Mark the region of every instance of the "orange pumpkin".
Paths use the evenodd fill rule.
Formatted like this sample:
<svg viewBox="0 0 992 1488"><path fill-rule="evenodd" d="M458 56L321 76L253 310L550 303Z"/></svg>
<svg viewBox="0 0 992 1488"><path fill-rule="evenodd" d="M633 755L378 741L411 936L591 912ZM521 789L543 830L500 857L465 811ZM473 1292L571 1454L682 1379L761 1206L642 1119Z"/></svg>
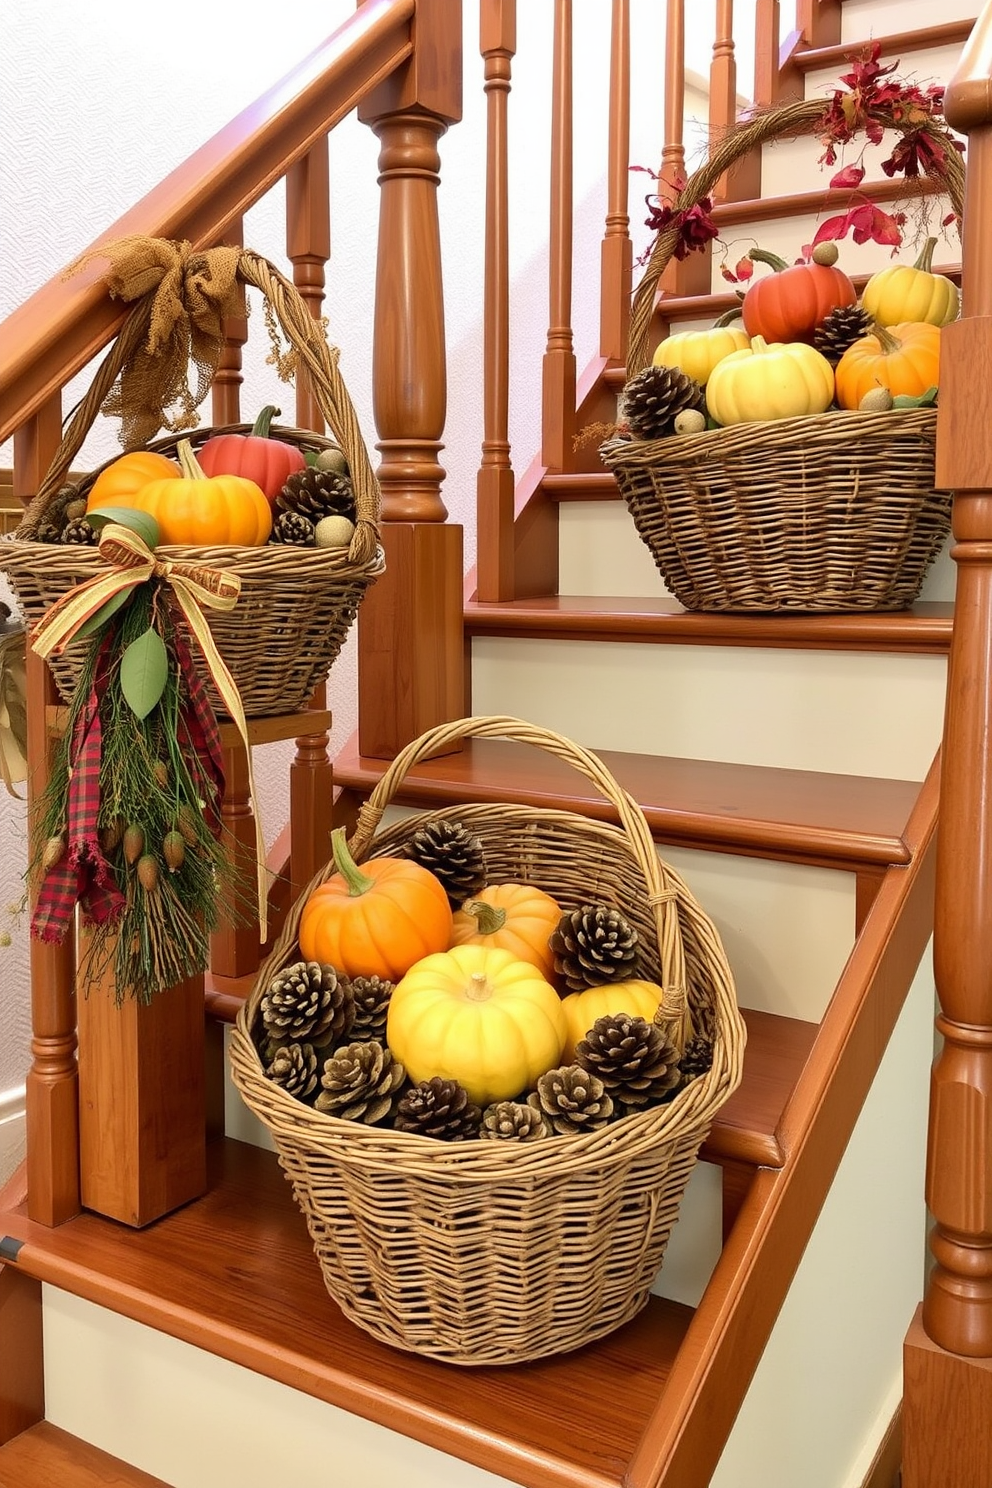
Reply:
<svg viewBox="0 0 992 1488"><path fill-rule="evenodd" d="M198 464L188 440L181 440L177 448L182 474L179 480L152 480L135 493L131 504L149 513L158 523L161 544L260 546L266 542L272 527L272 511L264 494L255 482L244 477L228 475L207 477Z"/></svg>
<svg viewBox="0 0 992 1488"><path fill-rule="evenodd" d="M904 395L917 396L938 385L940 327L924 322L905 322L889 328L877 328L875 332L858 340L843 354L835 370L836 399L840 407L850 410L858 409L864 396L875 388L886 388L895 396Z"/></svg>
<svg viewBox="0 0 992 1488"><path fill-rule="evenodd" d="M452 910L444 887L432 873L411 859L384 857L371 858L359 869L347 849L343 827L331 833L336 873L311 894L302 911L298 936L301 955L306 960L332 965L346 976L375 976L394 982L400 979L417 960L449 948L452 925Z"/></svg>
<svg viewBox="0 0 992 1488"><path fill-rule="evenodd" d="M487 886L467 901L453 917L452 945L470 944L509 950L516 958L536 966L550 981L554 974L554 957L549 945L549 938L558 925L562 911L556 900L536 887L521 882Z"/></svg>
<svg viewBox="0 0 992 1488"><path fill-rule="evenodd" d="M836 265L837 249L833 242L816 245L811 261L790 266L779 256L761 249L752 249L748 255L752 260L769 264L775 272L752 282L746 292L741 307L744 329L749 337L761 336L768 343L812 342L815 330L833 309L856 305L857 293L851 279Z"/></svg>
<svg viewBox="0 0 992 1488"><path fill-rule="evenodd" d="M136 493L151 481L180 478L181 472L179 466L166 456L153 452L139 450L123 455L104 468L95 479L86 499L86 510L91 511L108 506L131 506Z"/></svg>

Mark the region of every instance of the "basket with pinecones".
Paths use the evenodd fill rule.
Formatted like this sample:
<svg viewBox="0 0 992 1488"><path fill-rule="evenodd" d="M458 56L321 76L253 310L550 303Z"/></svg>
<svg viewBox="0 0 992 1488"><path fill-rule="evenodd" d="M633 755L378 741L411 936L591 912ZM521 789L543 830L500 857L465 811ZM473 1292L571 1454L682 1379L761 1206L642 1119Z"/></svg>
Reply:
<svg viewBox="0 0 992 1488"><path fill-rule="evenodd" d="M731 971L716 930L681 878L658 857L645 817L595 756L557 735L514 718L467 718L431 731L402 750L364 806L351 839L335 832L334 859L301 895L237 1020L231 1047L233 1079L247 1105L268 1129L307 1222L327 1289L351 1319L384 1342L457 1364L515 1363L573 1349L616 1328L641 1310L659 1267L694 1160L715 1114L741 1078L744 1037ZM612 824L566 812L497 804L466 804L381 825L409 769L439 750L470 737L506 737L551 752L585 774L612 804ZM366 893L378 912L389 901L398 918L351 942L346 927Z"/></svg>
<svg viewBox="0 0 992 1488"><path fill-rule="evenodd" d="M152 578L172 604L167 568L180 562L221 575L240 588L235 604L203 607L203 618L232 677L247 718L290 713L305 707L343 646L366 590L385 568L379 534L380 490L335 353L296 289L275 266L250 250L224 247L200 251L164 239L132 238L105 245L89 256L109 258L109 293L132 302L124 325L67 425L58 452L16 531L0 550L0 560L30 625L40 621L69 590L113 572L117 563L98 511L139 508L155 515ZM224 321L244 313L247 288L261 291L275 362L287 377L304 370L329 435L270 423L278 408L265 408L254 423L197 427L197 407L225 355ZM122 453L80 477L69 477L70 466L100 412L120 416ZM89 644L72 638L49 659L60 693L69 702L82 675ZM206 489L227 475L256 488L250 532L243 522L245 493ZM212 676L203 675L216 713L231 713ZM177 507L160 494L165 480L184 489Z"/></svg>
<svg viewBox="0 0 992 1488"><path fill-rule="evenodd" d="M931 238L908 275L935 288L932 300L920 299L922 327L884 315L869 289L891 269L872 276L860 302L829 238L853 229L859 243L867 232L886 243L899 242L897 220L858 198L847 217L832 219L793 267L758 248L746 256L778 271L753 280L741 294L745 331L732 331L725 317L711 329L670 335L650 350L661 276L671 260L705 246L719 232L711 214L713 190L731 167L766 143L808 135L826 146L825 160L862 132L877 140L889 129L899 138L885 171L930 176L936 204L945 195L959 224L963 205L964 166L954 139L943 120L937 95L887 77L884 95L872 87L871 58L851 58L852 70L832 97L792 102L751 115L716 144L710 156L648 219L657 232L631 310L626 382L619 400L617 426L599 450L669 591L686 609L698 611L839 612L897 610L912 604L950 532L951 492L935 490L937 348L940 327L957 315L957 290L947 277L930 273ZM932 343L928 371L913 388L900 386L895 363L919 332ZM851 373L856 361L865 369L865 383ZM915 322L915 308L898 319Z"/></svg>

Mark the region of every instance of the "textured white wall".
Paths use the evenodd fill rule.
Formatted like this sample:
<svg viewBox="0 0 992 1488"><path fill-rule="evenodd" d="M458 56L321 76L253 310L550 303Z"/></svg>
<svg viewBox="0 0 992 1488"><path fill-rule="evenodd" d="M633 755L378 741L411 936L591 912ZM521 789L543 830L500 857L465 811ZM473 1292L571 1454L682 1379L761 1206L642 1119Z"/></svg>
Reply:
<svg viewBox="0 0 992 1488"><path fill-rule="evenodd" d="M154 24L125 0L47 0L44 5L9 8L0 55L0 320L10 312L227 121L275 82L353 12L355 0L295 0L291 24L257 26L234 18L229 9L178 0ZM444 494L452 519L465 524L466 565L474 562L474 491L482 434L481 384L484 188L481 170L485 113L476 0L465 0L465 118L442 138L441 232L443 241L449 391ZM547 326L547 238L549 159L549 63L553 6L521 4L510 108L512 330L514 375L510 403L510 437L515 467L524 469L539 445L540 367ZM326 304L331 339L342 348L341 367L370 444L375 438L370 402L371 316L377 230L376 139L350 116L332 135L332 250ZM596 271L605 206L606 77L609 6L605 0L581 0L575 7L575 264L573 322L580 369L595 350L598 327ZM634 7L635 97L641 100L633 126L631 159L653 164L659 157L662 111L663 8L653 0L638 0ZM0 953L0 1092L20 1084L27 1061L27 942L24 921L9 926L14 942ZM0 912L19 898L26 850L23 812L0 800ZM292 412L291 394L263 362L267 348L256 306L256 355L246 357L243 405L246 413L270 401ZM271 840L286 817L286 748L273 746L257 761L266 834ZM282 263L284 196L279 187L249 214L245 243ZM356 726L354 641L332 669L333 747L343 743ZM692 8L689 65L704 70L714 0ZM98 425L77 460L81 468L115 453L116 426ZM641 221L644 177L631 184L633 234L638 252L648 238ZM86 372L65 392L69 409L90 382ZM0 448L0 466L11 464L10 448Z"/></svg>

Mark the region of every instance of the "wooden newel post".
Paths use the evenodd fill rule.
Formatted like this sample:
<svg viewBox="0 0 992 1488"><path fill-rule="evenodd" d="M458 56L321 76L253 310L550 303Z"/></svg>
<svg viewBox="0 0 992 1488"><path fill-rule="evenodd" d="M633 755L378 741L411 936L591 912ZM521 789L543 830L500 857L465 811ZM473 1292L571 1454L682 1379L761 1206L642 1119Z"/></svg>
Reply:
<svg viewBox="0 0 992 1488"><path fill-rule="evenodd" d="M370 589L360 610L358 636L360 678L359 733L361 753L388 759L419 733L465 713L462 601L462 527L449 523L440 490L445 471L438 461L446 413L446 362L437 191L440 179L439 138L461 115L461 9L439 0L418 5L415 51L405 69L382 84L363 104L359 114L380 140L380 212L373 357L374 413L379 440L386 573Z"/></svg>

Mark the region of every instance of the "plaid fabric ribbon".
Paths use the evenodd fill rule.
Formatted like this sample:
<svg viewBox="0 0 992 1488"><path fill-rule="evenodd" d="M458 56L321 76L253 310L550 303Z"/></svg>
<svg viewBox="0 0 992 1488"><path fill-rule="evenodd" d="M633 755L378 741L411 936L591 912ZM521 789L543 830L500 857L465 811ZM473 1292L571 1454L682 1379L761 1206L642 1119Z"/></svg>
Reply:
<svg viewBox="0 0 992 1488"><path fill-rule="evenodd" d="M106 636L101 645L90 693L77 718L70 747L71 766L67 812L67 846L60 861L50 868L43 879L31 923L31 935L44 942L61 943L71 925L77 903L81 905L88 918L99 925L120 917L126 900L100 847L98 833L102 729L99 707L111 661L110 636Z"/></svg>

